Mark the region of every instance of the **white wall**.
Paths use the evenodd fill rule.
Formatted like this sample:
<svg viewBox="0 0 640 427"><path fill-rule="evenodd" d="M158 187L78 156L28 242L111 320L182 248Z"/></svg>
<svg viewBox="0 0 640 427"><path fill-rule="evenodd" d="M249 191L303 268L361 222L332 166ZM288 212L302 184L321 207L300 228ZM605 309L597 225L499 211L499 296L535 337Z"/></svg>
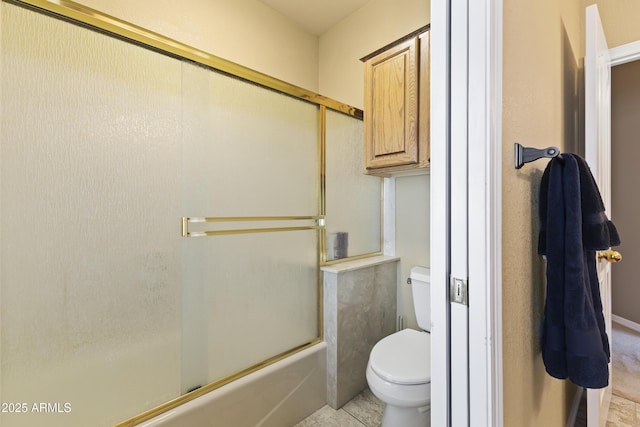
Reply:
<svg viewBox="0 0 640 427"><path fill-rule="evenodd" d="M398 285L397 300L398 314L404 317L404 326L418 329L413 302L411 288L406 282L412 267L417 266L430 267L430 175L415 175L395 178L396 226L396 255L401 258L400 267L400 279Z"/></svg>

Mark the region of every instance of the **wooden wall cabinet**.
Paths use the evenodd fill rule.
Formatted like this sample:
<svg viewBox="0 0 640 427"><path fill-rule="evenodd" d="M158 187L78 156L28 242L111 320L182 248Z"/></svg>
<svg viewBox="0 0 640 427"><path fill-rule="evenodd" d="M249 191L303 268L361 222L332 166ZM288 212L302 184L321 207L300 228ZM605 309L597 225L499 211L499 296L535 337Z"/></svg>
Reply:
<svg viewBox="0 0 640 427"><path fill-rule="evenodd" d="M428 168L429 164L429 33L428 26L362 59L365 63L365 100L364 105L365 173L370 174L387 176L392 174Z"/></svg>

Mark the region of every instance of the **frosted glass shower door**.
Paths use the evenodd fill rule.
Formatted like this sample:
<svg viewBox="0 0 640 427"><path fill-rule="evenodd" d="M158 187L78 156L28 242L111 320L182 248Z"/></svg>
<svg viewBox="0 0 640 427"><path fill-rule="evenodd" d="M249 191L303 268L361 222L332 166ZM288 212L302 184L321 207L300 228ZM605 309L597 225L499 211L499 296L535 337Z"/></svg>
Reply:
<svg viewBox="0 0 640 427"><path fill-rule="evenodd" d="M239 373L319 340L319 284L321 197L320 107L101 32L9 3L0 1L0 401L27 405L28 413L0 413L1 427L40 426L110 426L123 421L130 424L146 411L162 408L190 390ZM207 218L211 222L186 221L193 235L204 233L207 237L184 237L179 228L186 218ZM54 413L44 414L35 411L41 404Z"/></svg>
<svg viewBox="0 0 640 427"><path fill-rule="evenodd" d="M314 340L319 336L318 313L318 230L313 228L293 231L277 231L282 227L315 226L315 220L294 220L274 221L273 217L316 217L319 213L319 187L318 106L185 62L183 66L183 115L185 119L183 141L183 216L218 219L222 222L193 224L203 230L222 230L228 234L183 238L183 392L215 381ZM254 233L256 227L267 231Z"/></svg>
<svg viewBox="0 0 640 427"><path fill-rule="evenodd" d="M152 51L2 1L1 47L0 182L1 265L0 272L0 391L3 402L26 404L25 411L0 413L2 427L26 426L109 426L178 396L180 383L181 240L175 224L181 212L181 77L181 62ZM45 413L38 411L44 403Z"/></svg>

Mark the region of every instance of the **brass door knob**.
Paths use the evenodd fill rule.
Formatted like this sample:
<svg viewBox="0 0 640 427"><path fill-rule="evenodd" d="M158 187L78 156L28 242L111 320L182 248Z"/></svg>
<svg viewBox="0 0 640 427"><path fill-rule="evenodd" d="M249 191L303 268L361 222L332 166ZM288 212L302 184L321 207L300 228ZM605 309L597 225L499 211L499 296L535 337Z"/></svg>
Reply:
<svg viewBox="0 0 640 427"><path fill-rule="evenodd" d="M606 251L598 251L597 253L597 257L598 261L606 260L610 263L614 263L618 262L622 260L622 256L619 252L612 250L608 250Z"/></svg>

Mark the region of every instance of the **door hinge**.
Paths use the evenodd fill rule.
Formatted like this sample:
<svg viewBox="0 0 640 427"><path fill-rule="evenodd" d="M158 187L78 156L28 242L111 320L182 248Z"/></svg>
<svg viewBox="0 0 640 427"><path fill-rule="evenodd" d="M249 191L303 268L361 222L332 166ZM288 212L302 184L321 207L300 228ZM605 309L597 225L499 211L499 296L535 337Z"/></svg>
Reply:
<svg viewBox="0 0 640 427"><path fill-rule="evenodd" d="M450 302L464 305L468 307L468 282L467 280L454 277L451 277L450 284Z"/></svg>

